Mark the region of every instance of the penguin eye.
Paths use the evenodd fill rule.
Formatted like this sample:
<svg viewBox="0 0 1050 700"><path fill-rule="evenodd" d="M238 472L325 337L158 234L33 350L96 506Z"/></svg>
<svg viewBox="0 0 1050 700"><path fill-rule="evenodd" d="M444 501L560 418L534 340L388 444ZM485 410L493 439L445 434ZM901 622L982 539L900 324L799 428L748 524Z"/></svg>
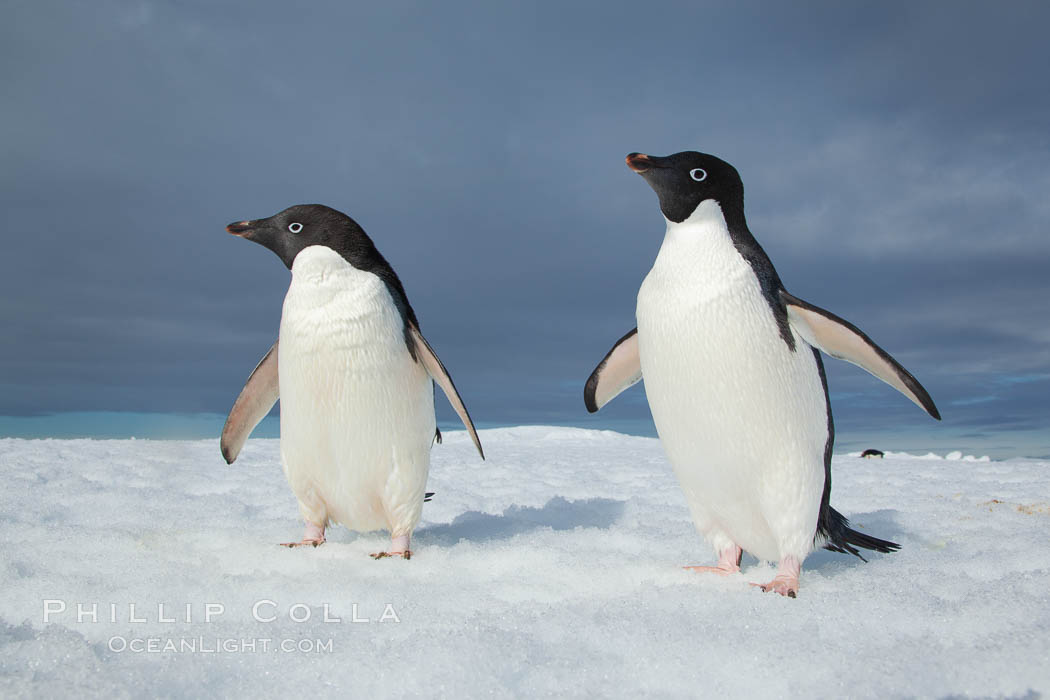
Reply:
<svg viewBox="0 0 1050 700"><path fill-rule="evenodd" d="M294 234L297 234L302 231L303 227L302 223L295 222L288 225L288 230Z"/></svg>
<svg viewBox="0 0 1050 700"><path fill-rule="evenodd" d="M690 171L690 177L695 181L699 182L705 180L707 176L707 174L705 170L697 168Z"/></svg>

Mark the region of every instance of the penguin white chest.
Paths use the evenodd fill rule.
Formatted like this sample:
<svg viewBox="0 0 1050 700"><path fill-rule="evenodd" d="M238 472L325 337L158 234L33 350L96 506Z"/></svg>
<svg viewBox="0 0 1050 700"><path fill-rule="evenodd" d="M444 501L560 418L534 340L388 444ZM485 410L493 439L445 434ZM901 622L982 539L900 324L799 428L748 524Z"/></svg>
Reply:
<svg viewBox="0 0 1050 700"><path fill-rule="evenodd" d="M357 530L412 530L419 518L435 426L432 383L424 368L410 356L404 337L404 321L381 278L356 268L328 247L311 246L298 253L292 267L292 280L284 302L280 330L278 365L281 399L281 450L286 476L299 501L303 517L319 525L330 520Z"/></svg>
<svg viewBox="0 0 1050 700"><path fill-rule="evenodd" d="M823 455L827 437L827 407L816 361L810 346L794 334L795 350L784 340L772 310L751 267L734 246L718 204L710 200L701 204L690 218L680 224L670 223L657 259L639 291L637 310L639 353L646 392L657 429L689 504L695 523L716 549L732 541L762 559L779 560L785 553L803 557L812 549L824 479Z"/></svg>

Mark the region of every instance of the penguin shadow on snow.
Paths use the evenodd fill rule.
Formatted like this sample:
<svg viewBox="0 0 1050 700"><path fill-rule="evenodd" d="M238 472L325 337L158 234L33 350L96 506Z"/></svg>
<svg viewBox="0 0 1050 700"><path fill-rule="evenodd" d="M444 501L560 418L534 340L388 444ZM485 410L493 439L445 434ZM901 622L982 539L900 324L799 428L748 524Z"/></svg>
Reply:
<svg viewBox="0 0 1050 700"><path fill-rule="evenodd" d="M606 529L612 526L622 515L626 502L603 498L595 498L573 501L557 496L549 500L542 508L513 505L504 510L502 514L492 514L475 511L469 511L457 516L451 523L426 526L417 530L415 536L421 545L452 546L463 540L474 542L484 542L509 539L517 535L547 528L557 531L570 530L580 527Z"/></svg>

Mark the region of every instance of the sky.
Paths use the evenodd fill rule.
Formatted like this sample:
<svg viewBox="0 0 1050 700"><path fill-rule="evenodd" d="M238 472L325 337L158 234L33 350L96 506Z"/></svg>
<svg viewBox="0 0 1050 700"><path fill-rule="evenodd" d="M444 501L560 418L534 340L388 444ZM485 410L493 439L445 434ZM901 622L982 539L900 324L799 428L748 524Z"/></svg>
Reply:
<svg viewBox="0 0 1050 700"><path fill-rule="evenodd" d="M613 342L633 326L636 291L659 250L664 224L653 193L622 161L627 152L705 151L734 163L744 179L748 222L792 293L854 322L898 359L929 389L945 419L940 425L862 370L828 359L833 406L843 441L892 440L893 447L947 444L1049 455L1050 299L1050 110L1045 43L1050 7L1042 3L615 3L382 3L130 2L102 0L93 4L5 1L0 38L0 140L5 271L0 278L0 435L23 435L40 416L65 415L64 430L103 435L106 421L83 416L149 415L156 426L177 413L187 426L220 423L247 376L275 338L289 273L272 252L224 233L229 221L265 217L295 203L323 202L355 217L399 273L427 337L445 362L479 425L564 424L651 432L643 389L637 386L592 417L583 410L582 384ZM454 414L439 400L441 423L453 426Z"/></svg>

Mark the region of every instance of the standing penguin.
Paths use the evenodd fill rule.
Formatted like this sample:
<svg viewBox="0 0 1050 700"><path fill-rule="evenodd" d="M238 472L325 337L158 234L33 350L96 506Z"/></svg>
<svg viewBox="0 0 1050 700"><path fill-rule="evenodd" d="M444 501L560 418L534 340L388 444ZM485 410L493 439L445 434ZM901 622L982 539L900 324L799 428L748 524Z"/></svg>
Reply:
<svg viewBox="0 0 1050 700"><path fill-rule="evenodd" d="M222 433L221 453L232 464L250 433L280 397L282 464L306 524L303 540L285 546L323 544L328 523L335 522L357 531L390 530L391 548L372 557L411 556L410 537L421 516L431 447L436 435L432 380L440 386L469 432L480 455L484 457L477 433L449 374L420 332L419 324L399 278L360 226L346 215L324 205L296 205L268 218L229 224L227 231L273 250L293 274L284 302L278 340L252 373L230 412Z"/></svg>
<svg viewBox="0 0 1050 700"><path fill-rule="evenodd" d="M765 252L749 231L744 214L742 181L734 167L716 157L694 151L661 157L630 153L626 164L654 189L667 224L665 238L655 262L638 292L637 327L618 341L587 380L584 399L592 413L644 376L646 393L658 433L686 496L696 526L719 555L718 566L688 568L725 574L738 572L742 550L779 565L775 578L760 588L795 598L802 560L817 547L860 556L858 548L890 553L900 546L850 529L848 520L829 506L834 428L820 351L855 364L893 386L935 418L941 418L929 394L908 371L852 324L787 292Z"/></svg>

